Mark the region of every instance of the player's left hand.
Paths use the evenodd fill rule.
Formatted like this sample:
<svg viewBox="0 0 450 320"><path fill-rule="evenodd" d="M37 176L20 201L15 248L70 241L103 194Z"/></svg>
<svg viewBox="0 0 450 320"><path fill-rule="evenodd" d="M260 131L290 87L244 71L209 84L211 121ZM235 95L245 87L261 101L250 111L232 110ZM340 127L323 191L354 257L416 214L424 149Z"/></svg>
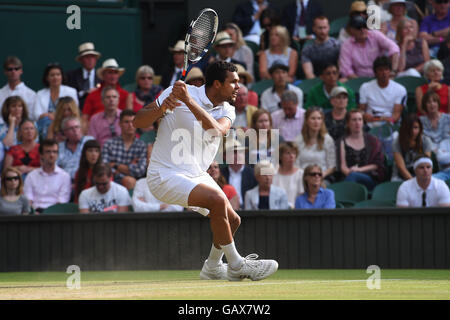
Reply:
<svg viewBox="0 0 450 320"><path fill-rule="evenodd" d="M173 86L172 93L175 98L187 104L187 103L190 98L190 96L187 90L187 86L186 85L183 81L179 80L175 82L175 83Z"/></svg>

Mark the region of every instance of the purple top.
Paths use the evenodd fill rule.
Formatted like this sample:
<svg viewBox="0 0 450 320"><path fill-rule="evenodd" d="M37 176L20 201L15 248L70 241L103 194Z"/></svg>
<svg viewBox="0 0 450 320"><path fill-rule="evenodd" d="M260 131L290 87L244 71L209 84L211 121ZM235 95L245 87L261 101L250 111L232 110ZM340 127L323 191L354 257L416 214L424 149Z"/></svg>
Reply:
<svg viewBox="0 0 450 320"><path fill-rule="evenodd" d="M438 20L434 14L425 17L420 26L420 32L425 32L429 34L433 33L432 32L441 30L446 28L450 26L450 15L447 13L446 17L441 20ZM430 45L430 47L436 47L440 45L441 44L437 43L433 45Z"/></svg>

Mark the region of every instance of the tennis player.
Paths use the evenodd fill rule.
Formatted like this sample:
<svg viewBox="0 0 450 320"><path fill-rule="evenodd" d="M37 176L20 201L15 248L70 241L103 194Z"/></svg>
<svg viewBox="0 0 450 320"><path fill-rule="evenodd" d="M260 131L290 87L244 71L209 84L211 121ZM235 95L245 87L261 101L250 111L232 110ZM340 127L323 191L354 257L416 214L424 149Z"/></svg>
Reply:
<svg viewBox="0 0 450 320"><path fill-rule="evenodd" d="M206 81L204 86L198 87L187 85L180 80L161 94L156 101L141 109L135 117L134 124L137 128L146 128L162 116L147 172L147 182L150 190L155 197L164 203L180 205L196 211L210 218L210 225L213 236L213 243L210 253L201 270L200 279L227 279L231 281L237 281L247 278L254 280L262 280L278 270L278 263L273 260L256 260L258 255L252 254L244 258L237 251L233 237L240 224L240 218L221 189L206 171L217 153L222 136L227 134L235 118L234 107L229 103L234 103L239 89L239 79L236 66L228 62L218 61L209 66L205 74ZM225 253L228 264L222 263L222 258Z"/></svg>

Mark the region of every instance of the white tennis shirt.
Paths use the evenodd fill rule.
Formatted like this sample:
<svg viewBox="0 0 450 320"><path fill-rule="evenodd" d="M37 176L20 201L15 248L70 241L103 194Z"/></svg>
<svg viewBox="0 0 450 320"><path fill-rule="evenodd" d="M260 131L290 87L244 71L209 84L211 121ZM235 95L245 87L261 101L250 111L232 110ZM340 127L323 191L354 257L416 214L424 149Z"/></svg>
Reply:
<svg viewBox="0 0 450 320"><path fill-rule="evenodd" d="M190 110L184 103L180 101L182 105L175 108L173 113L169 113L164 116L160 122L148 169L148 175L152 172L158 172L162 179L170 175L180 173L190 177L198 177L205 173L217 154L221 138L209 136ZM187 89L191 97L216 120L226 117L233 123L235 119L235 108L227 102L224 102L220 105L214 107L212 103L207 96L205 90L205 86L198 87L187 85ZM165 99L172 92L172 86L164 90L157 100L160 105Z"/></svg>

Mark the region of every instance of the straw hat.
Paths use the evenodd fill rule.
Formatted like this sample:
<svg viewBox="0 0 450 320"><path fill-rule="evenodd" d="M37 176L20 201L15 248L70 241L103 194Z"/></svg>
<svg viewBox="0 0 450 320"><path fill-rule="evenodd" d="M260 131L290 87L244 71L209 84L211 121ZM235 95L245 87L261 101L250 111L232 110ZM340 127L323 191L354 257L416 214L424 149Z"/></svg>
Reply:
<svg viewBox="0 0 450 320"><path fill-rule="evenodd" d="M97 77L102 80L103 80L103 72L108 69L116 70L119 71L119 76L122 76L125 71L125 68L120 68L117 62L114 58L111 58L104 61L101 68L97 69Z"/></svg>
<svg viewBox="0 0 450 320"><path fill-rule="evenodd" d="M95 50L94 44L90 42L85 42L87 43L82 43L78 48L79 53L77 57L75 59L77 62L82 56L89 55L94 55L98 57L96 58L100 58L101 56L101 54Z"/></svg>
<svg viewBox="0 0 450 320"><path fill-rule="evenodd" d="M178 40L175 45L174 47L169 47L169 51L173 53L174 52L184 52L185 50L185 44L183 40Z"/></svg>
<svg viewBox="0 0 450 320"><path fill-rule="evenodd" d="M350 11L351 12L359 11L359 12L368 10L367 9L367 7L364 1L354 1L351 6Z"/></svg>
<svg viewBox="0 0 450 320"><path fill-rule="evenodd" d="M189 72L187 76L186 77L185 82L187 83L192 80L199 79L203 79L203 81L205 81L205 77L204 77L203 73L200 68L196 67L193 67Z"/></svg>
<svg viewBox="0 0 450 320"><path fill-rule="evenodd" d="M254 80L253 76L241 65L240 64L236 64L237 70L237 74L238 72L239 77L245 77L246 79L247 84L250 83L252 83Z"/></svg>
<svg viewBox="0 0 450 320"><path fill-rule="evenodd" d="M232 39L230 35L225 31L222 31L217 34L214 44L214 46L218 46L228 44L233 44L235 43Z"/></svg>

